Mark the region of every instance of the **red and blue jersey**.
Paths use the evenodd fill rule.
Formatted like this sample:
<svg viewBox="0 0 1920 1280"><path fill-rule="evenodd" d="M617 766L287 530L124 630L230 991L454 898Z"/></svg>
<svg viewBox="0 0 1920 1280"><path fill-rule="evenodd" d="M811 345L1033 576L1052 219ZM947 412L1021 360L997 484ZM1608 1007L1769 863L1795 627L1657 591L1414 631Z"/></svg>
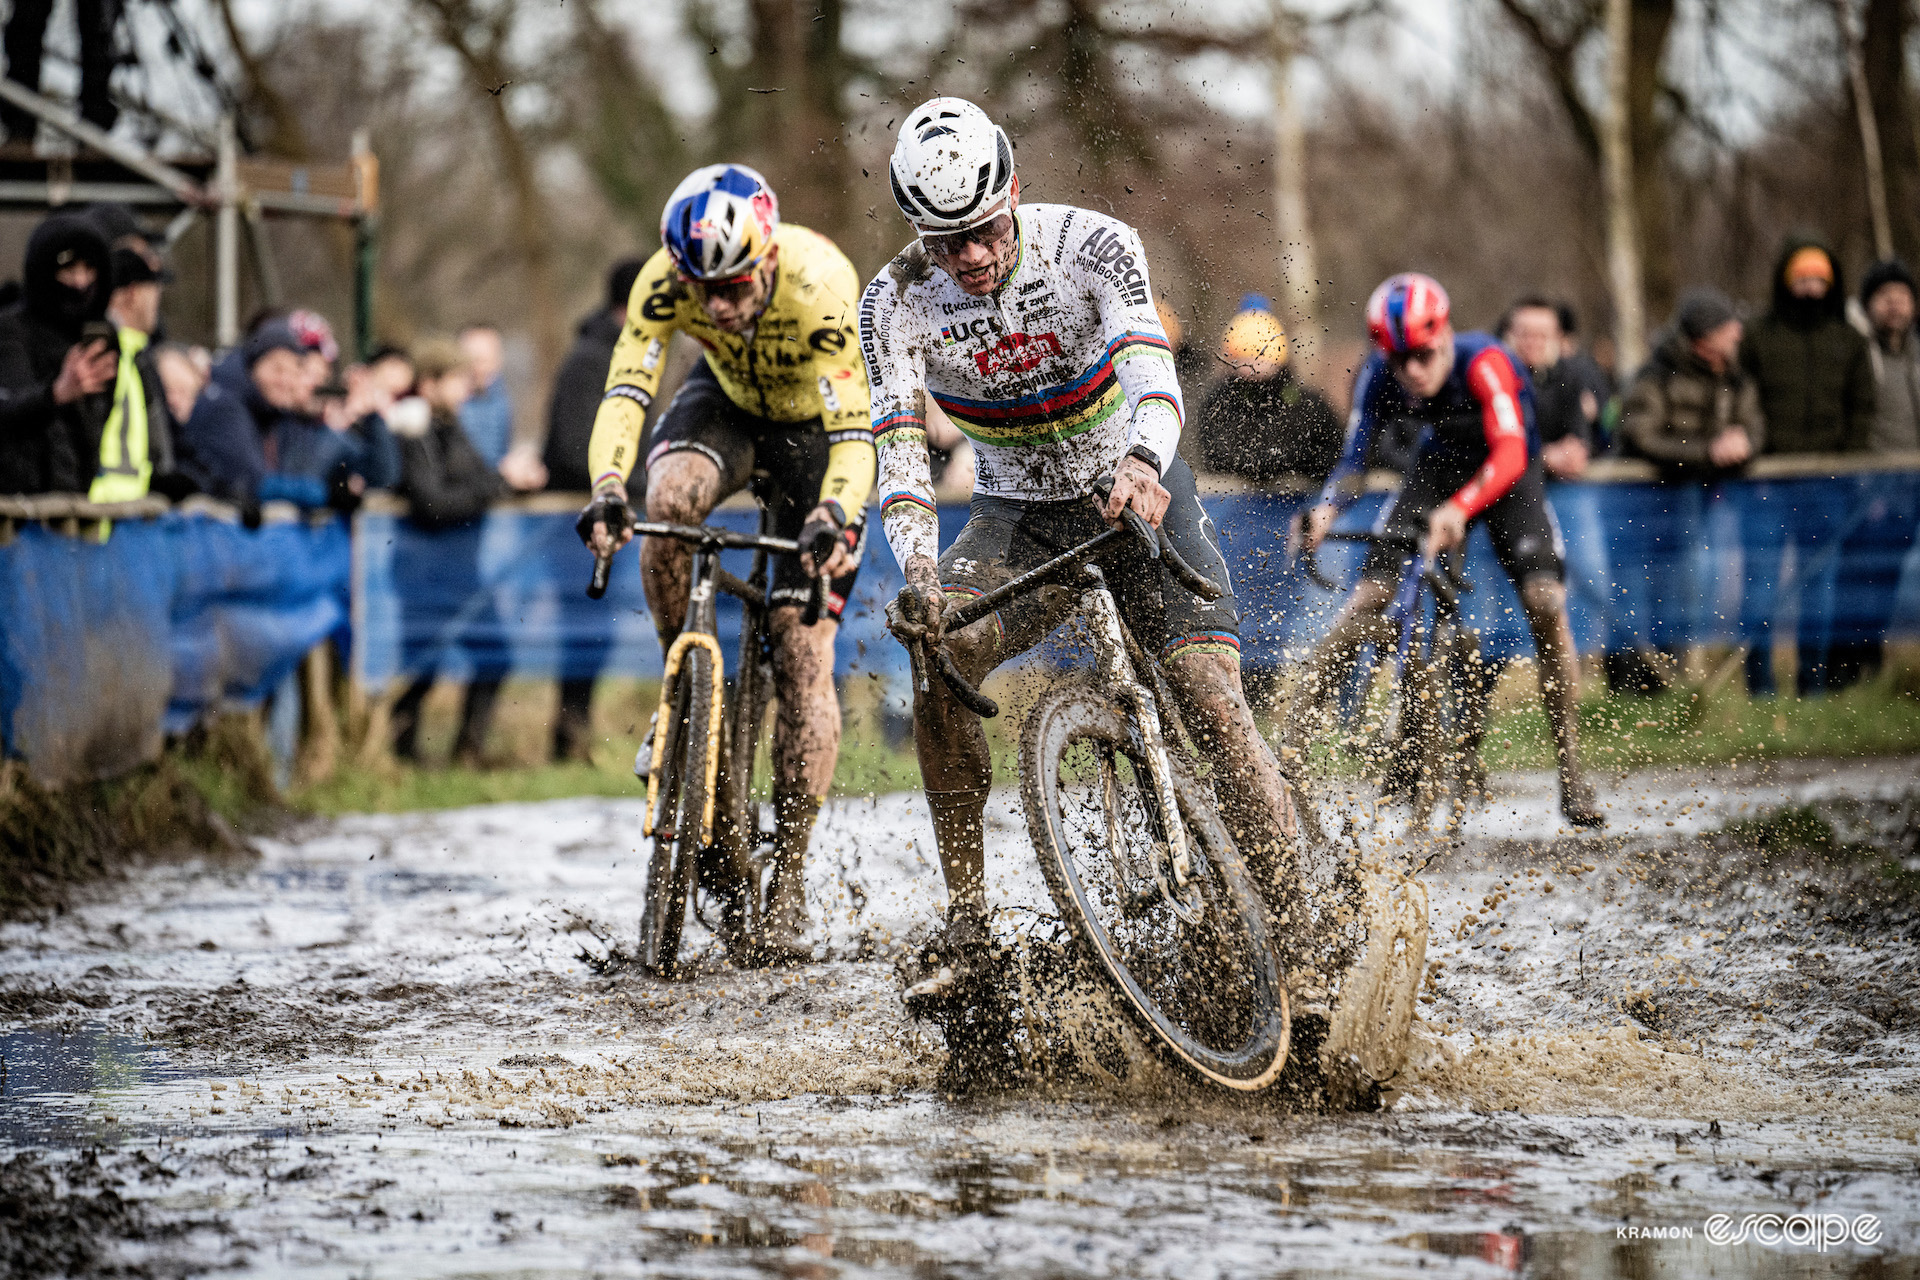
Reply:
<svg viewBox="0 0 1920 1280"><path fill-rule="evenodd" d="M1471 465L1474 475L1452 497L1470 520L1506 494L1539 450L1533 389L1524 364L1489 333L1475 331L1456 335L1454 365L1438 394L1425 400L1410 395L1392 374L1383 353L1372 354L1356 381L1345 450L1323 493L1321 501L1339 505L1342 482L1363 469L1372 432L1380 421L1410 418L1425 425L1415 452L1415 466L1430 456Z"/></svg>

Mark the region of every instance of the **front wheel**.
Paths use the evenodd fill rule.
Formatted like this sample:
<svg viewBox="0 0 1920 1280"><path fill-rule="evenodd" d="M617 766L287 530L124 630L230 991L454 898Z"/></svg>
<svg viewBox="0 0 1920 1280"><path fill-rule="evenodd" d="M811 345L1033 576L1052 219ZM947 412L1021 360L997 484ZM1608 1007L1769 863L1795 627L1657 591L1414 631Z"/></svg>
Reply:
<svg viewBox="0 0 1920 1280"><path fill-rule="evenodd" d="M702 846L702 827L709 810L709 756L717 727L712 718L713 672L710 654L702 647L687 649L677 679L672 715L658 737L654 768L665 768L653 817L654 850L651 858L641 933L641 964L664 979L676 976L687 907Z"/></svg>
<svg viewBox="0 0 1920 1280"><path fill-rule="evenodd" d="M1052 897L1078 938L1097 960L1143 1031L1175 1062L1214 1084L1245 1092L1271 1085L1286 1062L1291 1031L1283 975L1266 927L1265 910L1250 875L1203 785L1177 783L1202 910L1185 920L1155 888L1154 858L1168 823L1152 786L1146 750L1131 715L1109 695L1083 685L1054 690L1041 700L1027 719L1021 750L1022 793L1029 830Z"/></svg>

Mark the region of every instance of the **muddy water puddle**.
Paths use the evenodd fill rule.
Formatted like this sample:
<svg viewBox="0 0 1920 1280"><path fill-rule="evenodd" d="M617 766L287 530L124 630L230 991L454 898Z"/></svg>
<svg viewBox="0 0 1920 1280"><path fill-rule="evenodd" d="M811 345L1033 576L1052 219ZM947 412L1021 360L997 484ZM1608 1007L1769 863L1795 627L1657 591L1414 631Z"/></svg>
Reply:
<svg viewBox="0 0 1920 1280"><path fill-rule="evenodd" d="M1615 831L1597 840L1558 831L1548 778L1504 778L1494 803L1429 852L1434 941L1413 1061L1378 1113L1334 1116L1230 1104L1145 1069L1129 1082L951 1095L938 1033L903 1017L888 955L933 919L940 897L923 802L902 795L830 808L808 887L824 960L799 972L741 974L710 963L689 983L661 984L595 965L632 935L641 869L630 805L594 799L327 823L266 844L257 866L155 866L63 917L0 928L0 1202L38 1205L0 1255L22 1275L18 1240L44 1238L68 1271L237 1269L268 1275L1264 1276L1409 1274L1891 1276L1920 1275L1920 918L1904 838L1916 770L1910 762L1641 775L1608 791ZM1015 921L1046 907L1016 815L996 803L990 853L995 895ZM1382 849L1406 843L1405 820L1354 808L1354 826ZM1734 1244L1707 1235L1714 1214L1739 1228L1750 1214L1773 1214ZM1743 842L1771 846L1764 859L1714 832L1767 816ZM1826 826L1787 830L1770 815L1796 805Z"/></svg>

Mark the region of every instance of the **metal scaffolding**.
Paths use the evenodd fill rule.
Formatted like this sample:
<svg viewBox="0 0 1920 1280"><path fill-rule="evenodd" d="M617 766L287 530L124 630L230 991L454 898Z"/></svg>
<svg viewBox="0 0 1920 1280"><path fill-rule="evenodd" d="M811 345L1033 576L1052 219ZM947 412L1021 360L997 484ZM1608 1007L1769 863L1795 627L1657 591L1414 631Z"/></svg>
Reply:
<svg viewBox="0 0 1920 1280"><path fill-rule="evenodd" d="M344 221L354 229L354 351L363 356L373 345L373 295L378 217L378 165L363 130L355 136L352 156L344 165L304 164L241 156L231 116L220 119L215 156L162 161L136 145L110 135L63 106L8 79L0 78L0 96L84 148L73 155L44 155L16 147L0 148L0 210L49 210L67 205L112 201L145 208L178 210L164 237L171 246L203 215L213 217L215 341L225 347L239 340L241 234L244 229L256 284L269 306L280 303L278 277L264 229L267 214Z"/></svg>

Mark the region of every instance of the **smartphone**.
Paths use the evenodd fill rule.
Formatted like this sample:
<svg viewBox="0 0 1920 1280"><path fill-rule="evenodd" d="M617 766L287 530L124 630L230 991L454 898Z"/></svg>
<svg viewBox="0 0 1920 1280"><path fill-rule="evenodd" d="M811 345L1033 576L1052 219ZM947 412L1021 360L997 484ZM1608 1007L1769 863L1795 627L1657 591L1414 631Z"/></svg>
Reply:
<svg viewBox="0 0 1920 1280"><path fill-rule="evenodd" d="M80 340L83 345L98 341L112 346L118 336L115 327L105 320L93 320L86 323L83 327Z"/></svg>

